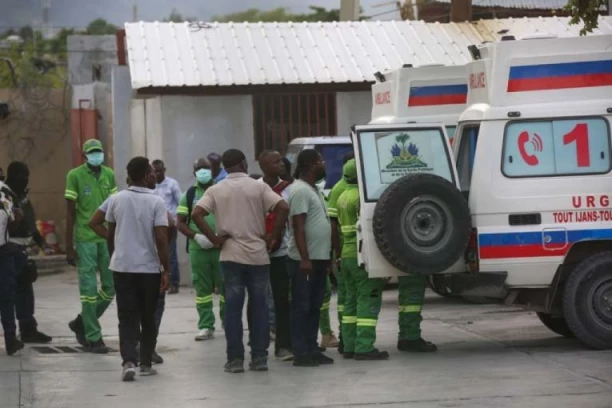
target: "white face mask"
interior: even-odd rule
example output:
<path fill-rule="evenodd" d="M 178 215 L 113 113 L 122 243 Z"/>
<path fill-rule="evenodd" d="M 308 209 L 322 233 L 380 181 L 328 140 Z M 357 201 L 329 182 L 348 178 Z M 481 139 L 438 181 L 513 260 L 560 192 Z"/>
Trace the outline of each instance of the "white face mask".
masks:
<path fill-rule="evenodd" d="M 323 179 L 319 181 L 315 183 L 315 184 L 319 190 L 323 191 L 325 187 L 326 181 L 327 180 Z"/>

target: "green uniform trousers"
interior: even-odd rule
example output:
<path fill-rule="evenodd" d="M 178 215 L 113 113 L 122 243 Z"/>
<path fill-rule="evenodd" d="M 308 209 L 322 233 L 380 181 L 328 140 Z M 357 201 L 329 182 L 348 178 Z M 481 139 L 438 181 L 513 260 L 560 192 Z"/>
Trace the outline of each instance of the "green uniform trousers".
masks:
<path fill-rule="evenodd" d="M 342 319 L 344 308 L 345 301 L 346 291 L 342 268 L 338 269 L 336 274 L 337 288 L 337 316 L 339 324 L 339 334 L 342 335 Z"/>
<path fill-rule="evenodd" d="M 81 312 L 86 339 L 90 342 L 97 342 L 102 338 L 101 327 L 98 319 L 102 316 L 112 301 L 115 294 L 113 277 L 112 273 L 109 269 L 110 258 L 106 242 L 96 243 L 78 242 L 74 245 L 77 257 L 77 268 L 79 283 L 80 300 L 82 309 Z M 100 288 L 98 289 L 97 272 L 100 271 Z"/>
<path fill-rule="evenodd" d="M 416 340 L 421 338 L 421 331 L 420 324 L 422 320 L 421 312 L 423 303 L 426 286 L 426 276 L 412 276 L 398 277 L 399 287 L 399 293 L 398 297 L 399 309 L 399 340 Z"/>
<path fill-rule="evenodd" d="M 342 333 L 344 352 L 366 353 L 373 350 L 376 337 L 376 327 L 379 313 L 381 308 L 384 280 L 380 278 L 370 279 L 366 271 L 359 266 L 356 258 L 342 259 L 342 271 L 344 280 L 345 294 L 344 310 L 342 318 Z"/>
<path fill-rule="evenodd" d="M 220 319 L 224 324 L 225 318 L 225 310 L 224 287 L 221 275 L 219 257 L 221 252 L 217 249 L 209 249 L 207 250 L 195 248 L 191 246 L 189 251 L 192 273 L 192 280 L 196 293 L 196 308 L 199 316 L 198 325 L 198 330 L 208 329 L 215 330 L 215 318 L 213 310 L 213 294 L 215 286 L 218 289 L 220 302 Z"/>
<path fill-rule="evenodd" d="M 328 335 L 332 333 L 330 317 L 329 308 L 330 310 L 331 298 L 332 294 L 331 287 L 331 283 L 328 275 L 326 282 L 325 296 L 320 311 L 320 331 L 322 335 Z"/>

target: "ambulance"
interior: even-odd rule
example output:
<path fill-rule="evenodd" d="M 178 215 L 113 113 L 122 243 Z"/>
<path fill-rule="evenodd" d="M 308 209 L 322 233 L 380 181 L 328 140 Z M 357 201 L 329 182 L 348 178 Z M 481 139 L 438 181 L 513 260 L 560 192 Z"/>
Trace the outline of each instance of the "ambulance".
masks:
<path fill-rule="evenodd" d="M 353 136 L 360 171 L 358 175 L 362 196 L 361 217 L 358 227 L 361 250 L 358 257 L 372 276 L 400 275 L 405 272 L 425 274 L 464 273 L 474 276 L 494 276 L 503 280 L 506 291 L 504 303 L 524 306 L 537 312 L 539 318 L 549 329 L 563 336 L 575 337 L 590 348 L 612 349 L 612 171 L 610 126 L 612 121 L 612 35 L 590 37 L 515 39 L 469 47 L 473 60 L 467 66 L 468 106 L 460 116 L 452 151 L 449 144 L 440 143 L 439 134 L 445 130 L 442 124 L 420 124 L 401 129 L 368 129 L 356 127 Z"/>

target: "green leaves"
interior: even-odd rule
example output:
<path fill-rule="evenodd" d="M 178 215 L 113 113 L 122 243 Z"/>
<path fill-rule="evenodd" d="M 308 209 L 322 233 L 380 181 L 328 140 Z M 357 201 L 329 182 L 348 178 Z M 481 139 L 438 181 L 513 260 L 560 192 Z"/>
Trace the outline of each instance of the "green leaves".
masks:
<path fill-rule="evenodd" d="M 585 35 L 594 31 L 594 29 L 598 28 L 598 18 L 607 8 L 607 0 L 569 0 L 567 6 L 566 4 L 565 9 L 570 15 L 570 24 L 576 24 L 583 23 L 583 27 L 580 31 L 580 35 Z"/>

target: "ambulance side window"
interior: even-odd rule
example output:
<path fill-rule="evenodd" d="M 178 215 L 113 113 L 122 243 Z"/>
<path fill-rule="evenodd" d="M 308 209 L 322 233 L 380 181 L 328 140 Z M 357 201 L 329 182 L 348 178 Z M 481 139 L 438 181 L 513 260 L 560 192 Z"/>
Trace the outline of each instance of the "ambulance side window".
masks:
<path fill-rule="evenodd" d="M 479 125 L 470 125 L 463 127 L 462 134 L 457 161 L 457 168 L 460 184 L 461 191 L 467 194 L 469 191 L 471 180 L 476 147 L 479 131 Z"/>

